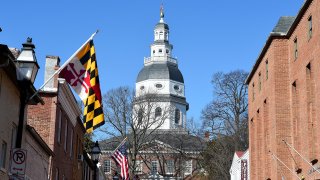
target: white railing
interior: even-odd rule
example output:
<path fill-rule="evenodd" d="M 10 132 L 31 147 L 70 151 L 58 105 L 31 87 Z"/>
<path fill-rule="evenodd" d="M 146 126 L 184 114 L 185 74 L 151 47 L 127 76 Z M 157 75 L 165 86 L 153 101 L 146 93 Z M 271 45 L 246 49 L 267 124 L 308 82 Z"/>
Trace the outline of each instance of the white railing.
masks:
<path fill-rule="evenodd" d="M 145 57 L 144 59 L 144 63 L 147 64 L 151 62 L 163 62 L 167 61 L 177 64 L 177 59 L 172 57 L 164 56 L 155 56 L 151 57 Z"/>

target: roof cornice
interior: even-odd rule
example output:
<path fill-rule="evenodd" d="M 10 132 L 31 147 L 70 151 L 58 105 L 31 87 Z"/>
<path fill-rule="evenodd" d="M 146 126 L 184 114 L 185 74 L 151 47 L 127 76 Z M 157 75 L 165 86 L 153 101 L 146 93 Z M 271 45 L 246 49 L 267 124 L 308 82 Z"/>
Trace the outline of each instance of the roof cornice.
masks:
<path fill-rule="evenodd" d="M 274 39 L 289 39 L 293 33 L 299 23 L 306 11 L 309 7 L 313 0 L 306 0 L 299 11 L 294 21 L 287 32 L 288 33 L 285 33 L 271 32 L 265 44 L 256 61 L 246 80 L 245 79 L 245 84 L 249 84 L 254 74 L 262 60 L 262 59 L 269 48 L 271 44 Z"/>

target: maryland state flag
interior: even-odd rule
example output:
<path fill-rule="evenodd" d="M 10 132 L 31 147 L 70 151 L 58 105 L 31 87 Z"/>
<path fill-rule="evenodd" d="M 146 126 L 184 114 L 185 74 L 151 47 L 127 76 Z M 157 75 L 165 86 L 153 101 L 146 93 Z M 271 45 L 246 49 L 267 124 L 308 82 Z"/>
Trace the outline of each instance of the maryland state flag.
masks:
<path fill-rule="evenodd" d="M 95 129 L 104 124 L 104 118 L 99 80 L 98 71 L 95 53 L 95 49 L 93 43 L 92 36 L 85 44 L 76 51 L 62 67 L 61 65 L 60 77 L 65 78 L 65 79 L 79 96 L 83 102 L 85 107 L 84 106 L 83 120 L 85 128 L 88 133 L 92 132 Z"/>

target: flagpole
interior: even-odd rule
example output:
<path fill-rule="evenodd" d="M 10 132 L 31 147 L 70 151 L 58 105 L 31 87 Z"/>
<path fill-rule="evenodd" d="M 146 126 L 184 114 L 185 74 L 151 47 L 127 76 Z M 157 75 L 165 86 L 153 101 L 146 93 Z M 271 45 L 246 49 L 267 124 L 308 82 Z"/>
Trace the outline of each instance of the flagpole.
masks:
<path fill-rule="evenodd" d="M 120 146 L 124 144 L 127 139 L 127 137 L 124 137 L 126 138 L 122 140 L 122 141 L 112 153 L 113 155 L 114 153 Z"/>
<path fill-rule="evenodd" d="M 301 158 L 305 161 L 316 171 L 320 174 L 320 171 L 316 168 L 302 156 L 297 150 L 290 145 L 283 139 L 282 141 L 288 146 L 294 150 Z"/>
<path fill-rule="evenodd" d="M 290 172 L 300 180 L 302 179 L 297 175 L 286 165 L 278 158 L 277 159 L 277 155 L 276 157 L 269 149 L 269 151 L 274 159 L 278 160 L 281 164 L 285 166 Z"/>
<path fill-rule="evenodd" d="M 100 30 L 96 30 L 96 32 L 92 34 L 88 40 L 84 43 L 82 45 L 75 53 L 71 56 L 70 57 L 63 65 L 59 67 L 59 69 L 54 72 L 44 83 L 29 99 L 30 100 L 39 93 L 40 90 L 53 78 L 56 74 L 60 73 L 61 70 L 73 59 L 76 55 L 89 41 L 93 39 L 93 38 L 99 31 Z"/>

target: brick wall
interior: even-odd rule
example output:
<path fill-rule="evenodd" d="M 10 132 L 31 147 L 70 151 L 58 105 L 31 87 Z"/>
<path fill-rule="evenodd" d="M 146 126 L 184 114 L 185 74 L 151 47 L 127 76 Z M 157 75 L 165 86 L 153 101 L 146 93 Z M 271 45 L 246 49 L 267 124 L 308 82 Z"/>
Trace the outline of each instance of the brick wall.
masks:
<path fill-rule="evenodd" d="M 309 161 L 315 159 L 320 159 L 320 144 L 317 138 L 320 134 L 319 130 L 320 126 L 319 114 L 320 110 L 320 45 L 320 1 L 308 0 L 302 9 L 292 30 L 287 36 L 279 36 L 271 39 L 271 43 L 266 45 L 267 50 L 258 58 L 259 64 L 254 70 L 254 74 L 248 83 L 249 87 L 249 131 L 251 179 L 281 179 L 282 176 L 288 179 L 295 179 L 297 174 L 300 178 L 303 174 L 307 179 L 320 178 L 317 172 L 312 172 L 312 168 L 291 148 L 282 141 L 284 140 L 292 146 L 305 158 Z M 309 36 L 309 22 L 312 18 L 312 37 Z M 297 56 L 295 58 L 295 51 L 294 42 L 296 39 L 298 47 Z M 290 172 L 295 170 L 301 167 L 302 173 L 298 174 Z M 277 157 L 291 170 L 289 170 L 280 162 L 273 157 Z M 268 77 L 266 70 L 266 62 L 268 62 Z M 259 88 L 260 78 L 262 79 L 261 84 L 261 91 Z M 320 168 L 320 162 L 314 165 Z M 273 152 L 273 156 L 269 151 Z"/>

